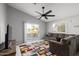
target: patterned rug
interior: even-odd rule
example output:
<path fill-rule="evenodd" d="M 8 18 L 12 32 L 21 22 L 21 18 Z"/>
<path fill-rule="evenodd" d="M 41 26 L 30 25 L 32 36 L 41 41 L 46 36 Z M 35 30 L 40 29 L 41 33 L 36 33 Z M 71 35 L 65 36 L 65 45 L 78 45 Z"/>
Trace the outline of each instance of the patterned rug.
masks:
<path fill-rule="evenodd" d="M 48 41 L 44 40 L 45 41 L 36 42 L 29 44 L 24 44 L 20 45 L 20 49 L 22 57 L 23 56 L 52 56 L 52 54 L 49 50 L 49 46 Z"/>

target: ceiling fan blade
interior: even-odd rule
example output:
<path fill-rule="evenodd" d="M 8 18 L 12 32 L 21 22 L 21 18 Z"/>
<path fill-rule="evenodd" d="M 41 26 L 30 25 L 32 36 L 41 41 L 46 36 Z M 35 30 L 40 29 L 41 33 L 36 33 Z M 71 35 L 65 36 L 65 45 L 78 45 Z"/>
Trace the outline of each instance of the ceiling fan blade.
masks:
<path fill-rule="evenodd" d="M 46 17 L 45 15 L 45 19 L 49 19 Z"/>
<path fill-rule="evenodd" d="M 40 20 L 42 17 L 42 16 L 38 19 Z"/>
<path fill-rule="evenodd" d="M 45 16 L 53 17 L 56 15 L 47 15 Z"/>
<path fill-rule="evenodd" d="M 52 10 L 50 10 L 44 14 L 46 14 L 46 15 L 52 12 Z"/>
<path fill-rule="evenodd" d="M 37 13 L 41 15 L 43 14 L 37 11 L 34 11 Z"/>

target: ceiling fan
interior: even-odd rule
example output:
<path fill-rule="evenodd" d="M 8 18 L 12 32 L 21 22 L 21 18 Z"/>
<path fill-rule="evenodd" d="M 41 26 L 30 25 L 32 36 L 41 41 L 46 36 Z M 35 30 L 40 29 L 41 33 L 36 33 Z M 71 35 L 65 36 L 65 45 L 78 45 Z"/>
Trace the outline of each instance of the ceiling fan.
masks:
<path fill-rule="evenodd" d="M 41 15 L 40 16 L 39 20 L 43 17 L 46 19 L 48 19 L 48 17 L 54 17 L 56 15 L 48 15 L 53 11 L 51 10 L 50 10 L 44 13 L 45 6 L 44 8 L 44 6 L 42 7 L 43 13 L 41 13 L 37 11 L 35 12 Z"/>

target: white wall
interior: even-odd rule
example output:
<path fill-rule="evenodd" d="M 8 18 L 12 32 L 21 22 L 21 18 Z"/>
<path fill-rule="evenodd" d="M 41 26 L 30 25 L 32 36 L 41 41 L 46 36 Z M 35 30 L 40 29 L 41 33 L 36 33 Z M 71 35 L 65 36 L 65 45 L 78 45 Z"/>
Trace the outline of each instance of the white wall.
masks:
<path fill-rule="evenodd" d="M 6 28 L 6 8 L 5 4 L 0 3 L 0 43 L 5 42 L 5 38 Z"/>
<path fill-rule="evenodd" d="M 47 33 L 49 32 L 53 32 L 52 29 L 53 31 L 52 24 L 54 23 L 58 23 L 63 21 L 64 19 L 65 27 L 65 31 L 66 29 L 65 33 L 75 34 L 79 34 L 79 15 L 75 15 L 77 16 L 74 16 L 62 19 L 58 21 L 59 20 L 50 22 L 47 23 Z M 76 25 L 77 25 L 77 26 L 76 27 Z"/>
<path fill-rule="evenodd" d="M 67 23 L 67 31 L 68 33 L 79 34 L 79 15 L 75 16 L 74 16 L 67 19 L 68 20 Z"/>
<path fill-rule="evenodd" d="M 23 30 L 24 32 L 24 23 L 23 25 L 24 22 L 31 23 L 39 24 L 40 26 L 40 34 L 39 38 L 35 39 L 37 40 L 41 39 L 45 34 L 45 23 L 27 14 L 16 9 L 9 6 L 7 6 L 7 10 L 8 18 L 8 22 L 12 28 L 12 39 L 16 39 L 17 43 L 23 43 L 24 35 Z M 34 39 L 30 40 L 33 41 L 33 40 Z M 27 39 L 27 41 L 28 41 L 28 40 Z"/>

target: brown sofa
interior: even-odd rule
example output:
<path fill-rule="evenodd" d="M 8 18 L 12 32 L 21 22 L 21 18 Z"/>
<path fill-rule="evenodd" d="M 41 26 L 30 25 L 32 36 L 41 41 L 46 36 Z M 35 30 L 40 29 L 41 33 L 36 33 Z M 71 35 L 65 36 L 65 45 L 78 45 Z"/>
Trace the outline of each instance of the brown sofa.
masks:
<path fill-rule="evenodd" d="M 76 37 L 79 37 L 79 35 L 69 34 L 55 33 L 48 33 L 45 37 L 44 39 L 47 39 L 49 42 L 50 47 L 49 50 L 53 53 L 59 56 L 66 56 L 71 55 L 71 56 L 76 54 L 76 42 L 79 38 Z"/>
<path fill-rule="evenodd" d="M 77 36 L 73 34 L 69 34 L 59 33 L 49 33 L 43 38 L 45 39 L 56 40 L 57 42 L 57 38 L 64 39 L 62 38 L 66 38 L 70 36 Z"/>

